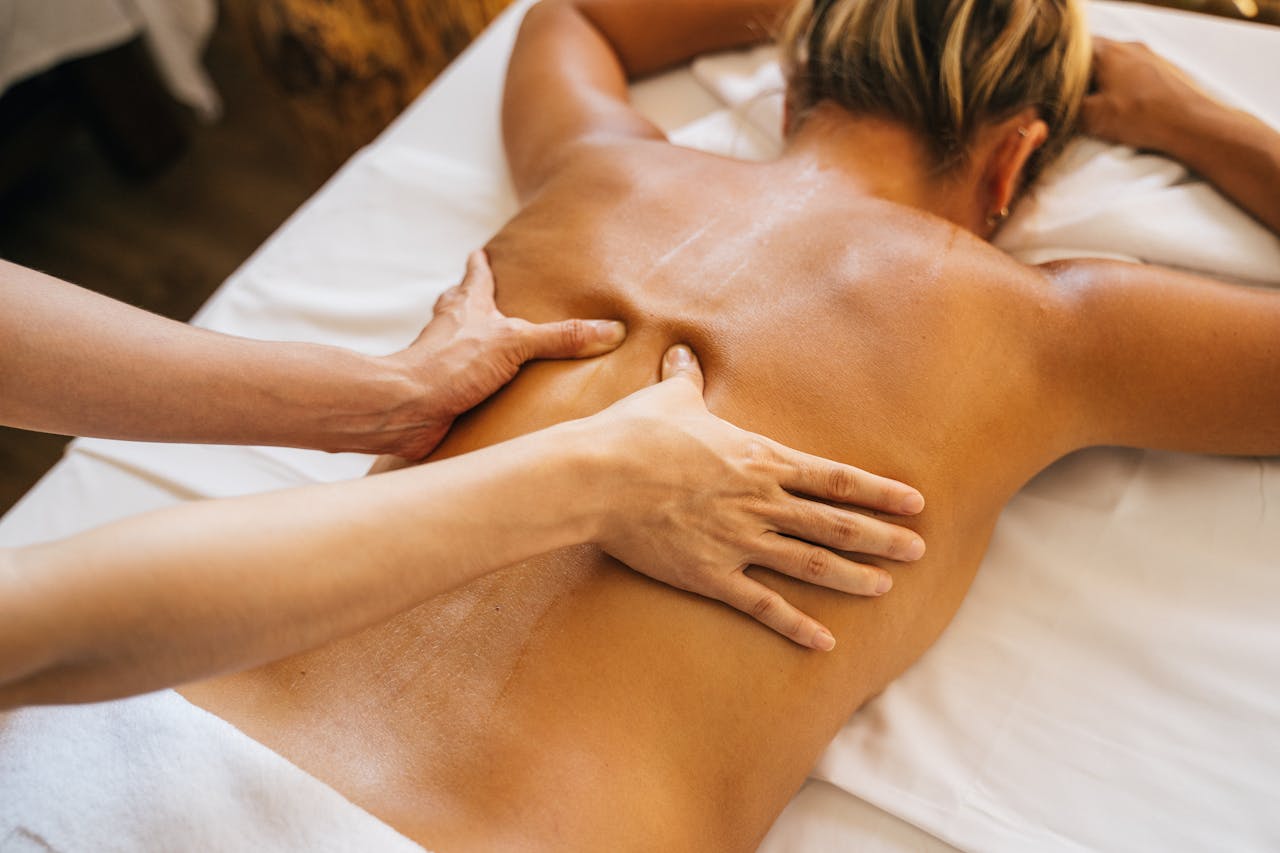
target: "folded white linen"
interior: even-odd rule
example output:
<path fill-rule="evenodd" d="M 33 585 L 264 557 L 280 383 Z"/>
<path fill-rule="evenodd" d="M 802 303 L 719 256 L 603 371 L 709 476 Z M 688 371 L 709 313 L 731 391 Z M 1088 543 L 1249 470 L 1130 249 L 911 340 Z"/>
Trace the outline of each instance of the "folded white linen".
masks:
<path fill-rule="evenodd" d="M 33 851 L 301 851 L 423 853 L 423 849 L 224 721 L 192 705 L 170 690 L 103 704 L 26 710 L 0 716 L 0 850 L 10 853 Z"/>

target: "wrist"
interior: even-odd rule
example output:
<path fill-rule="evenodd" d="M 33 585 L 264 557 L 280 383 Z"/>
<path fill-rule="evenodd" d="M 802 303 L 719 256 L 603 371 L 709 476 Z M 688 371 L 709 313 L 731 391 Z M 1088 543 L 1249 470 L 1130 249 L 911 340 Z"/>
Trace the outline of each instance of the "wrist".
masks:
<path fill-rule="evenodd" d="M 553 460 L 557 467 L 553 481 L 559 485 L 562 496 L 559 504 L 569 528 L 567 533 L 573 544 L 598 543 L 607 538 L 607 533 L 615 523 L 618 510 L 619 496 L 624 493 L 626 484 L 619 462 L 622 457 L 611 432 L 594 416 L 562 423 L 533 434 L 547 445 L 540 451 L 542 458 Z"/>
<path fill-rule="evenodd" d="M 309 424 L 295 444 L 329 452 L 354 452 L 415 457 L 413 445 L 435 426 L 443 433 L 448 424 L 435 425 L 423 411 L 423 401 L 430 398 L 426 388 L 392 358 L 371 356 L 340 348 L 326 347 L 326 357 L 318 357 L 314 351 L 304 357 L 316 371 L 317 383 L 312 389 L 301 391 L 299 403 L 307 408 Z"/>
<path fill-rule="evenodd" d="M 1197 95 L 1169 110 L 1156 135 L 1157 149 L 1184 163 L 1195 168 L 1198 161 L 1212 152 L 1225 129 L 1233 123 L 1235 111 L 1209 98 Z"/>
<path fill-rule="evenodd" d="M 408 459 L 422 459 L 442 440 L 453 419 L 443 416 L 431 407 L 431 402 L 439 397 L 436 390 L 422 380 L 420 370 L 415 371 L 394 356 L 366 357 L 359 386 L 362 391 L 360 412 L 355 421 L 355 436 L 361 452 L 396 455 Z"/>

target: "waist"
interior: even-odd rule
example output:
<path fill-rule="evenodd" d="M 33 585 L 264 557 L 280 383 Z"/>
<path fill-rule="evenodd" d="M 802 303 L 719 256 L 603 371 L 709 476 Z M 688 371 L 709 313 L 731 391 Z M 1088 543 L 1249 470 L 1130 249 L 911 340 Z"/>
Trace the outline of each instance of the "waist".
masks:
<path fill-rule="evenodd" d="M 637 838 L 642 849 L 753 849 L 850 710 L 872 687 L 829 656 L 803 651 L 718 603 L 673 590 L 638 576 L 591 548 L 576 548 L 513 567 L 346 640 L 246 673 L 191 688 L 187 698 L 226 719 L 429 849 L 495 849 L 504 834 L 528 843 L 545 836 L 549 849 L 619 849 L 618 839 Z"/>

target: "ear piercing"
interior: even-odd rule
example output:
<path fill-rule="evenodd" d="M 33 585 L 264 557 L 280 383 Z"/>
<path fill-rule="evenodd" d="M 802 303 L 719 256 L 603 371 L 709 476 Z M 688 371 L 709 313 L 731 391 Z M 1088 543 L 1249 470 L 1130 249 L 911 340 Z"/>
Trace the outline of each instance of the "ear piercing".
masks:
<path fill-rule="evenodd" d="M 1010 211 L 1008 206 L 1004 206 L 998 211 L 987 216 L 986 221 L 987 225 L 994 226 L 999 224 L 1010 216 Z M 1024 127 L 1019 127 L 1017 131 L 1020 137 L 1025 138 L 1029 136 L 1029 130 Z"/>

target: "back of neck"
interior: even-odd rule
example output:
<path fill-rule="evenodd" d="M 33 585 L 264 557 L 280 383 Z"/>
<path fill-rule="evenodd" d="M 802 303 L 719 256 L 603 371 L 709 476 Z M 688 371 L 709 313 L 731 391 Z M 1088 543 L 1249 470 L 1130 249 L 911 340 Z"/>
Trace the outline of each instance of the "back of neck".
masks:
<path fill-rule="evenodd" d="M 854 115 L 828 101 L 813 107 L 790 137 L 783 158 L 838 173 L 844 181 L 866 194 L 933 213 L 967 227 L 967 208 L 962 197 L 962 181 L 936 174 L 929 151 L 918 132 L 895 120 L 873 115 Z"/>

